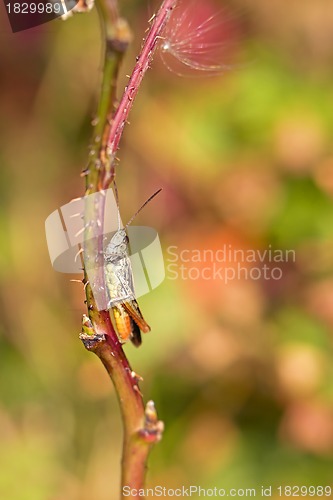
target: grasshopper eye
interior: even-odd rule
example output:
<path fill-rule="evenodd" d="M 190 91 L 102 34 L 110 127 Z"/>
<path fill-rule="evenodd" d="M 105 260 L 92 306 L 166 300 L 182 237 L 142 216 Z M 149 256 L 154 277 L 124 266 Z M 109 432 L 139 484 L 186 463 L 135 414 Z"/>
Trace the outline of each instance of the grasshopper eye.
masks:
<path fill-rule="evenodd" d="M 126 252 L 127 248 L 127 245 L 125 243 L 121 243 L 123 244 L 119 245 L 119 249 L 121 253 Z"/>

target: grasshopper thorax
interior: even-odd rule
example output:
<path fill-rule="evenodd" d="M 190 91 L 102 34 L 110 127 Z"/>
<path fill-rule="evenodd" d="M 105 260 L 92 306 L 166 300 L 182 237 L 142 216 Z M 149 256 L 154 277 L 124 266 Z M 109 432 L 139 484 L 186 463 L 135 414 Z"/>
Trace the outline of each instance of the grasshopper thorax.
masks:
<path fill-rule="evenodd" d="M 111 260 L 122 257 L 122 258 L 126 255 L 127 251 L 127 247 L 129 240 L 125 228 L 120 229 L 114 234 L 106 248 L 105 252 L 105 256 L 106 260 L 110 259 Z"/>

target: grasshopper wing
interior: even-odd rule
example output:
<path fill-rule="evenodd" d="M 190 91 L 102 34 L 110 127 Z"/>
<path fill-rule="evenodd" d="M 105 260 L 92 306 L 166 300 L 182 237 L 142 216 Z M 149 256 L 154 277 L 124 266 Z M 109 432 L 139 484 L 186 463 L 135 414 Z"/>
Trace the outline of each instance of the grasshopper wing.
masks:
<path fill-rule="evenodd" d="M 150 331 L 151 329 L 143 317 L 137 302 L 134 298 L 133 300 L 124 302 L 122 305 L 126 311 L 142 332 L 146 333 Z"/>

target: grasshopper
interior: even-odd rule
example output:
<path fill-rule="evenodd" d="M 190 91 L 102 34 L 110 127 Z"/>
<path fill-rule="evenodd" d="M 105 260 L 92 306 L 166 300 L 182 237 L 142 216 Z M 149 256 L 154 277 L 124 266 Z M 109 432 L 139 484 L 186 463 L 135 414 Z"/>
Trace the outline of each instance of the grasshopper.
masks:
<path fill-rule="evenodd" d="M 126 230 L 139 213 L 161 190 L 161 188 L 151 196 L 146 201 L 123 228 L 120 227 L 120 222 L 118 196 L 116 185 L 115 186 L 115 191 L 118 210 L 118 229 L 112 237 L 104 252 L 104 257 L 105 281 L 109 298 L 108 305 L 108 309 L 112 309 L 116 325 L 117 331 L 121 341 L 126 342 L 129 338 L 135 346 L 141 345 L 141 331 L 146 333 L 152 330 L 143 317 L 135 297 L 134 285 L 132 268 L 128 250 L 129 239 Z"/>

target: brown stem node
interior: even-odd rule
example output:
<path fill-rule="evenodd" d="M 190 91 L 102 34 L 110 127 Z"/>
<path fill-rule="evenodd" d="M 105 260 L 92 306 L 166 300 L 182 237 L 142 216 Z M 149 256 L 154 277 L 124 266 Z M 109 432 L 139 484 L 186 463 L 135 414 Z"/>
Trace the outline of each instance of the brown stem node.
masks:
<path fill-rule="evenodd" d="M 92 352 L 96 352 L 96 351 L 100 345 L 102 343 L 106 342 L 106 338 L 104 334 L 98 334 L 90 335 L 85 333 L 81 333 L 79 337 L 86 349 Z"/>

